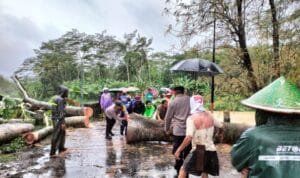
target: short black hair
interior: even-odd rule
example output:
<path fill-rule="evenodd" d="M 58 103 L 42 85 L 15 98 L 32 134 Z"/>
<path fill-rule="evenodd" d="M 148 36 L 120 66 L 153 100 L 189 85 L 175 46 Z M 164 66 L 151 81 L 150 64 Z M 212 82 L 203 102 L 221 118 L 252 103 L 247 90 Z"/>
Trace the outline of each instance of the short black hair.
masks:
<path fill-rule="evenodd" d="M 115 100 L 115 106 L 122 107 L 123 105 L 121 101 L 117 100 L 116 102 Z"/>
<path fill-rule="evenodd" d="M 162 100 L 161 104 L 163 104 L 167 103 L 167 100 Z"/>
<path fill-rule="evenodd" d="M 185 88 L 182 86 L 177 86 L 172 89 L 177 93 L 175 94 L 184 94 L 184 92 Z"/>
<path fill-rule="evenodd" d="M 149 100 L 146 101 L 146 106 L 147 104 L 151 104 L 153 103 Z"/>

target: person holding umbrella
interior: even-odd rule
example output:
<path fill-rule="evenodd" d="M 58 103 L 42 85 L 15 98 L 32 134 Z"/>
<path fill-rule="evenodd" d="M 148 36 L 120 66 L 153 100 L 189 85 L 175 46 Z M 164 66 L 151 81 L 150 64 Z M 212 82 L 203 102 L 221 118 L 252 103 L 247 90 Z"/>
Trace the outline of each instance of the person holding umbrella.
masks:
<path fill-rule="evenodd" d="M 180 61 L 170 68 L 171 71 L 175 71 L 188 73 L 193 75 L 194 77 L 195 75 L 195 79 L 199 76 L 205 76 L 210 77 L 212 78 L 211 83 L 211 109 L 213 112 L 214 108 L 214 76 L 224 73 L 222 69 L 215 63 L 204 59 L 194 58 L 190 59 L 188 59 Z"/>

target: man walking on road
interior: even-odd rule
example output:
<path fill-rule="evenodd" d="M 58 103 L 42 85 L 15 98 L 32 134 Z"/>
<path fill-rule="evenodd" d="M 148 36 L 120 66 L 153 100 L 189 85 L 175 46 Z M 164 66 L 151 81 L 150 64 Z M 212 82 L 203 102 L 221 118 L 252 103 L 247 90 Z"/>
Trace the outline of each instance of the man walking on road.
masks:
<path fill-rule="evenodd" d="M 172 153 L 174 154 L 177 149 L 181 144 L 183 141 L 185 137 L 186 131 L 186 121 L 190 113 L 190 100 L 189 96 L 185 95 L 184 92 L 184 87 L 180 86 L 174 88 L 176 98 L 171 102 L 166 114 L 165 119 L 165 131 L 168 132 L 172 132 L 173 134 L 173 148 Z M 191 149 L 191 144 L 189 144 L 181 153 L 179 157 L 181 159 L 176 159 L 174 167 L 176 170 L 178 175 L 184 159 L 187 156 Z"/>

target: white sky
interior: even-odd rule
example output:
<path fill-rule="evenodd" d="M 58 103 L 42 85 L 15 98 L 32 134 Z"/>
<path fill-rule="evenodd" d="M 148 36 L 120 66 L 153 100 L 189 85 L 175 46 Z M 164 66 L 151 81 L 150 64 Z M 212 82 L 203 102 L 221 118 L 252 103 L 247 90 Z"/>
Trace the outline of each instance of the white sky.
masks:
<path fill-rule="evenodd" d="M 102 31 L 106 29 L 109 35 L 116 35 L 119 39 L 123 37 L 124 33 L 128 33 L 137 29 L 142 36 L 153 37 L 153 42 L 152 47 L 156 51 L 166 51 L 171 49 L 171 45 L 180 45 L 178 39 L 170 35 L 165 36 L 165 31 L 168 24 L 171 23 L 171 17 L 162 16 L 162 12 L 164 7 L 164 0 L 0 0 L 0 74 L 9 77 L 23 61 L 24 59 L 34 55 L 33 50 L 39 48 L 41 42 L 57 38 L 74 27 L 81 32 L 85 32 L 91 34 Z"/>

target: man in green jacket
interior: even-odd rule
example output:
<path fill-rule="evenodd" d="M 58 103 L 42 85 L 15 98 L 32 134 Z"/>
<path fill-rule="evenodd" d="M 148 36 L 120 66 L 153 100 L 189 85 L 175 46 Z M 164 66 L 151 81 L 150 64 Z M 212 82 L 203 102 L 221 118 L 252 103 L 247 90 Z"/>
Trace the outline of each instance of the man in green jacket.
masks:
<path fill-rule="evenodd" d="M 256 109 L 256 127 L 250 129 L 244 132 L 232 149 L 231 154 L 233 166 L 246 177 L 251 178 L 299 178 L 300 158 L 300 88 L 281 77 L 249 98 L 241 102 L 245 105 Z"/>
<path fill-rule="evenodd" d="M 148 118 L 152 119 L 153 116 L 155 112 L 155 108 L 152 103 L 151 101 L 146 101 L 146 105 L 144 113 L 144 116 Z"/>

